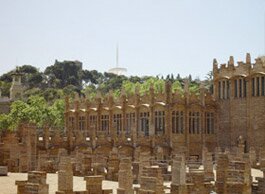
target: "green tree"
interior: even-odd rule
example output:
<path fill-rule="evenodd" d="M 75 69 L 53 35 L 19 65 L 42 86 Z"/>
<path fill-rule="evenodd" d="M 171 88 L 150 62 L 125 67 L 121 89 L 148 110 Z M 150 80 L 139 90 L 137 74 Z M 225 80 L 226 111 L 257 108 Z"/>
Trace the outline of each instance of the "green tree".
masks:
<path fill-rule="evenodd" d="M 4 130 L 8 130 L 10 125 L 10 120 L 9 115 L 5 114 L 0 114 L 0 132 Z"/>
<path fill-rule="evenodd" d="M 209 71 L 205 77 L 205 79 L 204 83 L 206 88 L 212 93 L 213 93 L 213 71 Z"/>
<path fill-rule="evenodd" d="M 15 129 L 19 124 L 19 123 L 28 121 L 28 116 L 25 110 L 29 105 L 26 103 L 20 100 L 17 100 L 11 104 L 11 110 L 9 114 L 10 124 L 9 128 L 11 129 Z"/>
<path fill-rule="evenodd" d="M 64 124 L 64 100 L 60 99 L 55 100 L 53 104 L 50 107 L 44 97 L 36 96 L 32 96 L 28 98 L 27 102 L 24 102 L 20 100 L 13 102 L 11 106 L 11 110 L 7 118 L 2 117 L 2 125 L 0 122 L 0 126 L 9 126 L 8 128 L 12 129 L 16 129 L 19 124 L 24 122 L 28 122 L 36 124 L 39 127 L 48 126 L 46 125 L 53 127 L 63 128 Z M 3 119 L 7 119 L 8 117 L 8 123 L 7 121 Z"/>
<path fill-rule="evenodd" d="M 49 111 L 50 125 L 58 128 L 63 129 L 64 127 L 64 115 L 65 105 L 65 101 L 62 99 L 57 99 L 53 104 L 53 105 L 48 108 Z"/>
<path fill-rule="evenodd" d="M 80 90 L 82 89 L 82 74 L 83 76 L 82 67 L 82 63 L 81 63 L 77 61 L 66 61 L 60 62 L 56 60 L 54 65 L 49 66 L 45 69 L 44 73 L 47 77 L 48 86 L 50 87 L 61 88 L 61 89 L 69 85 L 73 85 L 77 87 L 79 91 Z"/>
<path fill-rule="evenodd" d="M 176 92 L 177 91 L 182 94 L 184 93 L 184 91 L 182 85 L 181 85 L 180 81 L 177 80 L 173 82 L 172 85 L 172 92 Z"/>

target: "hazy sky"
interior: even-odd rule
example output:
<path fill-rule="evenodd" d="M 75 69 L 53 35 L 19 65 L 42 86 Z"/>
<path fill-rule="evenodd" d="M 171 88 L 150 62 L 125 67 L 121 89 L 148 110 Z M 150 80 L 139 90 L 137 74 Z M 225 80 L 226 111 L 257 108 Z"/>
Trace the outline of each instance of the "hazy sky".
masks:
<path fill-rule="evenodd" d="M 265 0 L 259 0 L 92 0 L 0 0 L 0 75 L 20 65 L 29 64 L 44 70 L 46 66 L 54 64 L 55 59 L 62 60 L 78 60 L 83 62 L 83 67 L 90 70 L 95 69 L 103 72 L 116 65 L 116 45 L 119 41 L 119 65 L 128 68 L 128 75 L 164 75 L 172 73 L 184 76 L 190 74 L 204 78 L 205 74 L 211 70 L 213 57 L 217 59 L 220 64 L 228 61 L 230 55 L 235 56 L 235 61 L 244 60 L 246 52 L 250 52 L 253 59 L 264 54 L 265 40 L 264 28 L 265 24 Z"/>

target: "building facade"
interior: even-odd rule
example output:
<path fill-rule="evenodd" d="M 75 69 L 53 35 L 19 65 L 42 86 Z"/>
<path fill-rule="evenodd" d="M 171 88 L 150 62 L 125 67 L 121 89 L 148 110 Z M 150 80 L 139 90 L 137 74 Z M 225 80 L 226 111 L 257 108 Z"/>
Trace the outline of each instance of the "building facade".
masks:
<path fill-rule="evenodd" d="M 185 83 L 184 90 L 184 94 L 172 92 L 170 83 L 166 83 L 165 91 L 156 95 L 152 86 L 149 92 L 141 97 L 136 88 L 134 96 L 126 96 L 124 91 L 116 101 L 111 93 L 103 98 L 99 93 L 94 101 L 90 101 L 76 97 L 71 104 L 67 98 L 66 102 L 65 123 L 69 141 L 69 149 L 74 149 L 76 134 L 81 133 L 89 143 L 91 147 L 96 150 L 100 148 L 102 152 L 109 150 L 114 146 L 122 149 L 125 146 L 129 146 L 131 151 L 131 156 L 138 149 L 140 150 L 147 149 L 157 157 L 156 153 L 160 152 L 165 159 L 172 154 L 180 152 L 184 152 L 191 156 L 201 156 L 202 148 L 207 147 L 209 151 L 214 151 L 218 147 L 223 149 L 235 146 L 239 137 L 245 139 L 245 147 L 247 151 L 251 146 L 257 150 L 264 149 L 265 145 L 265 63 L 262 58 L 256 59 L 255 63 L 251 63 L 250 55 L 247 54 L 245 62 L 239 62 L 235 66 L 233 57 L 230 57 L 228 64 L 221 64 L 220 67 L 215 59 L 213 63 L 213 84 L 214 90 L 212 95 L 202 87 L 200 89 L 200 94 L 196 95 L 188 91 L 188 83 Z M 106 139 L 108 139 L 109 144 L 106 144 Z"/>
<path fill-rule="evenodd" d="M 245 139 L 245 145 L 248 150 L 251 146 L 257 150 L 265 148 L 265 62 L 264 58 L 256 58 L 255 63 L 251 63 L 251 59 L 250 54 L 246 54 L 246 62 L 239 61 L 235 66 L 233 57 L 230 58 L 227 64 L 221 64 L 219 68 L 216 59 L 213 63 L 214 87 L 214 97 L 216 100 L 218 105 L 217 112 L 219 124 L 217 136 L 218 144 L 222 147 L 230 147 L 235 145 L 238 137 L 241 136 Z"/>
<path fill-rule="evenodd" d="M 187 82 L 185 85 L 184 95 L 176 92 L 172 93 L 171 84 L 166 82 L 165 88 L 165 92 L 156 94 L 152 85 L 148 94 L 140 96 L 136 88 L 135 95 L 127 97 L 122 91 L 120 98 L 115 101 L 111 93 L 105 97 L 101 97 L 99 93 L 93 102 L 78 97 L 71 103 L 66 98 L 66 105 L 65 120 L 69 143 L 69 149 L 76 147 L 74 142 L 78 135 L 82 134 L 93 149 L 108 153 L 114 146 L 122 150 L 130 156 L 134 156 L 136 152 L 149 151 L 156 157 L 167 159 L 173 153 L 184 152 L 189 155 L 193 155 L 199 157 L 201 156 L 201 151 L 204 146 L 213 151 L 217 145 L 216 135 L 218 130 L 216 110 L 216 103 L 212 95 L 203 88 L 200 89 L 200 94 L 196 95 L 189 92 Z"/>

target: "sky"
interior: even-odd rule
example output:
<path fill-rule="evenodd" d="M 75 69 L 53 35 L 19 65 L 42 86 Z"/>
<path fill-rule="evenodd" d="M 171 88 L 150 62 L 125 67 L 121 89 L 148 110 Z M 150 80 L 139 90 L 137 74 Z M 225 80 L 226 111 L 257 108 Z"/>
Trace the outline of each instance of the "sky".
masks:
<path fill-rule="evenodd" d="M 265 0 L 259 0 L 44 0 L 0 0 L 0 75 L 24 64 L 33 65 L 42 71 L 48 66 L 53 65 L 56 59 L 60 61 L 67 60 L 78 60 L 82 62 L 84 69 L 93 70 L 95 69 L 102 72 L 116 66 L 116 48 L 118 42 L 119 48 L 119 67 L 127 68 L 127 75 L 154 75 L 179 74 L 184 77 L 190 74 L 194 77 L 204 78 L 207 73 L 212 70 L 212 62 L 215 57 L 219 63 L 227 63 L 229 56 L 234 56 L 235 61 L 245 61 L 245 56 L 248 51 L 251 55 L 253 63 L 257 57 L 265 54 Z"/>

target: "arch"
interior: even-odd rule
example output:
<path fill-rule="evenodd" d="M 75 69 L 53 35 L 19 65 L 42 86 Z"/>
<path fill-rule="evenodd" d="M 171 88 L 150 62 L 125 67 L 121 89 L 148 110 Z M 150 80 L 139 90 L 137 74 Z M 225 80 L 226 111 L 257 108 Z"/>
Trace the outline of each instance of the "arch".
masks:
<path fill-rule="evenodd" d="M 222 76 L 218 77 L 214 80 L 217 82 L 221 80 L 228 80 L 232 77 L 226 76 Z"/>
<path fill-rule="evenodd" d="M 130 145 L 121 145 L 123 146 L 119 146 L 118 151 L 120 157 L 122 158 L 129 157 L 133 158 L 134 151 L 134 147 Z"/>
<path fill-rule="evenodd" d="M 138 148 L 140 152 L 148 152 L 152 153 L 153 151 L 152 147 L 147 145 L 140 145 L 136 147 Z"/>
<path fill-rule="evenodd" d="M 97 146 L 94 150 L 94 154 L 102 155 L 103 156 L 107 156 L 108 157 L 110 152 L 112 151 L 112 146 L 104 145 L 99 145 L 101 146 Z"/>
<path fill-rule="evenodd" d="M 139 106 L 140 110 L 145 110 L 149 111 L 150 107 L 150 105 L 148 104 L 140 104 Z"/>
<path fill-rule="evenodd" d="M 165 146 L 157 145 L 154 149 L 154 154 L 157 160 L 168 160 L 171 154 L 171 149 L 172 151 L 171 147 L 167 146 Z"/>
<path fill-rule="evenodd" d="M 248 76 L 245 74 L 236 74 L 238 75 L 234 75 L 230 77 L 231 80 L 239 78 L 246 78 Z"/>
<path fill-rule="evenodd" d="M 250 78 L 254 77 L 258 75 L 263 75 L 264 77 L 265 73 L 265 72 L 252 72 L 249 76 Z"/>

